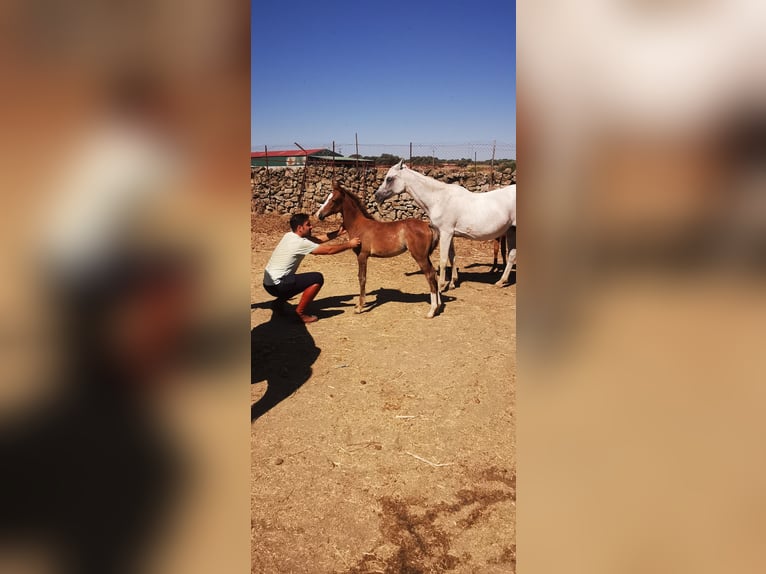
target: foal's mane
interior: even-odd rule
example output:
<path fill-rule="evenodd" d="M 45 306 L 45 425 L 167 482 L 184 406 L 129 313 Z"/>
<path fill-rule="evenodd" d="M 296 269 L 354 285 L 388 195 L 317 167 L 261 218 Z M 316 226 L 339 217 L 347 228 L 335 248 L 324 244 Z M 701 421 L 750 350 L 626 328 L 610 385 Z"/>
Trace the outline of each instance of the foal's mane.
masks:
<path fill-rule="evenodd" d="M 355 204 L 364 217 L 368 219 L 374 219 L 367 210 L 360 198 L 351 192 L 343 188 L 339 185 L 335 183 L 335 187 L 343 194 L 349 197 Z"/>

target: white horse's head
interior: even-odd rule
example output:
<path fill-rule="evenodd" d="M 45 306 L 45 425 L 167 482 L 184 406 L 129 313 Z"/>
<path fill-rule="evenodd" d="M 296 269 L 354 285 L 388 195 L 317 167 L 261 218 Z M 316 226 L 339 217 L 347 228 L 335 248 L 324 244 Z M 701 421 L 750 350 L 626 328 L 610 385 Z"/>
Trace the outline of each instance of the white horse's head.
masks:
<path fill-rule="evenodd" d="M 391 167 L 387 173 L 381 185 L 374 195 L 376 202 L 380 203 L 394 195 L 395 195 L 405 192 L 405 184 L 401 175 L 406 166 L 405 167 L 402 159 L 399 163 Z"/>

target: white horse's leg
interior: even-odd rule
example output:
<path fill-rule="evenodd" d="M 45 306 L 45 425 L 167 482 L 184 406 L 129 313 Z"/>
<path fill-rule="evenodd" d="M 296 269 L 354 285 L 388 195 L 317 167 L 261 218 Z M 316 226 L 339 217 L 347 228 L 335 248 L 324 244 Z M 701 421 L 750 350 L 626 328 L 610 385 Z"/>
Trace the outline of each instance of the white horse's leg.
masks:
<path fill-rule="evenodd" d="M 451 233 L 441 233 L 439 238 L 440 250 L 439 256 L 440 260 L 438 290 L 443 291 L 447 289 L 446 276 L 446 269 L 453 238 Z"/>
<path fill-rule="evenodd" d="M 494 285 L 499 286 L 503 286 L 507 283 L 509 278 L 510 272 L 515 262 L 516 258 L 516 248 L 512 248 L 509 254 L 507 264 L 501 279 Z"/>
<path fill-rule="evenodd" d="M 508 256 L 506 265 L 501 279 L 494 284 L 497 286 L 503 286 L 507 284 L 511 270 L 516 260 L 516 255 L 517 251 L 515 245 L 515 228 L 513 227 L 508 230 L 506 237 L 506 246 L 508 249 Z"/>
<path fill-rule="evenodd" d="M 456 257 L 454 245 L 454 237 L 450 244 L 449 254 L 449 258 L 451 269 L 451 277 L 449 285 L 450 289 L 454 289 L 458 280 L 458 269 L 456 261 Z"/>

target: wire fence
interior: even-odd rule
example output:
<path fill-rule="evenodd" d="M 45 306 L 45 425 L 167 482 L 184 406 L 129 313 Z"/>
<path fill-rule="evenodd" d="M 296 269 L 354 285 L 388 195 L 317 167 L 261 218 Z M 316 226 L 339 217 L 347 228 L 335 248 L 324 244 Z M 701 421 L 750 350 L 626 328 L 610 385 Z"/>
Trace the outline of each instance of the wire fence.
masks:
<path fill-rule="evenodd" d="M 295 142 L 287 144 L 252 145 L 252 151 L 257 152 L 268 149 L 270 153 L 287 150 L 310 149 L 328 149 L 349 158 L 357 154 L 363 158 L 382 159 L 381 163 L 387 163 L 395 158 L 418 164 L 437 163 L 441 164 L 450 163 L 466 164 L 473 162 L 511 161 L 516 159 L 516 144 L 501 142 L 479 142 L 448 144 L 432 143 L 417 143 L 411 142 L 400 144 L 357 143 L 332 142 Z"/>

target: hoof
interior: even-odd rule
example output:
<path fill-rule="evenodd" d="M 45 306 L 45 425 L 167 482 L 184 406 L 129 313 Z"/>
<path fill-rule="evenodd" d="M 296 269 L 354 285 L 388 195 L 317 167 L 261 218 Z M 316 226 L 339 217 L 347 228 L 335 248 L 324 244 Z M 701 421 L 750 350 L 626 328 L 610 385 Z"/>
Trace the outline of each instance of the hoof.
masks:
<path fill-rule="evenodd" d="M 361 314 L 363 312 L 363 308 L 357 307 L 355 307 L 354 312 L 356 314 Z"/>
<path fill-rule="evenodd" d="M 502 281 L 504 280 L 500 280 L 493 284 L 498 287 L 502 287 L 508 284 L 507 283 L 507 282 Z"/>

